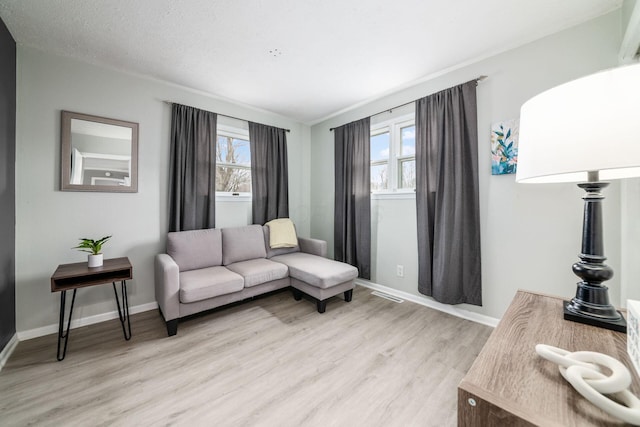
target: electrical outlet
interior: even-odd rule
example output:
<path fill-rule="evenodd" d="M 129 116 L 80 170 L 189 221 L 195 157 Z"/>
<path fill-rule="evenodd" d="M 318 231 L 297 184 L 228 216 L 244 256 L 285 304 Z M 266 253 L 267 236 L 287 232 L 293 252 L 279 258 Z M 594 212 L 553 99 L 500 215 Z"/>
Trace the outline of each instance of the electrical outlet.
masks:
<path fill-rule="evenodd" d="M 397 265 L 397 276 L 400 277 L 404 277 L 404 269 L 403 265 Z"/>

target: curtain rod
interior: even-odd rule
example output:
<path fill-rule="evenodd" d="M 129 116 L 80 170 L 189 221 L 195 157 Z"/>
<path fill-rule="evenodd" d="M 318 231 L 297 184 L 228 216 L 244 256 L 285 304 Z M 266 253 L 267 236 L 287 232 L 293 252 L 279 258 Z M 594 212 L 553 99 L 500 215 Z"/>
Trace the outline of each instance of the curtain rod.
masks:
<path fill-rule="evenodd" d="M 224 117 L 225 117 L 238 120 L 245 121 L 249 122 L 249 120 L 244 119 L 232 116 L 219 113 L 213 113 Z M 176 104 L 183 105 L 185 104 L 175 103 L 171 101 L 163 100 L 164 103 L 171 105 Z M 283 129 L 287 132 L 290 132 L 290 129 Z M 196 108 L 198 107 L 193 107 Z"/>
<path fill-rule="evenodd" d="M 397 109 L 413 103 L 417 100 L 413 100 L 397 106 L 383 110 L 368 117 L 371 117 L 388 112 L 390 113 L 395 109 Z M 481 75 L 475 79 L 470 80 L 470 81 L 474 80 L 477 82 L 481 81 L 489 77 L 485 75 Z M 337 128 L 330 128 L 329 131 L 333 131 Z"/>

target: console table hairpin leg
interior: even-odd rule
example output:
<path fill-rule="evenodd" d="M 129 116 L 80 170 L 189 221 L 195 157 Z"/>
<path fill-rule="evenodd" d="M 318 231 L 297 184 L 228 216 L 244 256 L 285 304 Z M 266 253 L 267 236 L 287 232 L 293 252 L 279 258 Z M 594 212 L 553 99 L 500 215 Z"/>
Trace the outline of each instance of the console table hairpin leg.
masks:
<path fill-rule="evenodd" d="M 127 293 L 126 280 L 122 280 L 121 283 L 122 305 L 122 310 L 121 307 L 115 282 L 112 282 L 113 287 L 117 305 L 118 309 L 119 318 L 122 325 L 123 332 L 125 340 L 130 340 L 131 336 L 131 329 L 129 313 L 128 298 Z M 125 320 L 128 326 L 125 329 Z"/>
<path fill-rule="evenodd" d="M 77 289 L 74 289 L 73 292 L 69 315 L 66 332 L 63 331 L 64 323 L 65 308 L 66 296 L 66 290 L 61 291 L 60 315 L 59 322 L 58 338 L 57 349 L 57 360 L 61 361 L 65 358 L 67 346 L 71 320 Z M 60 352 L 61 348 L 61 342 L 64 338 L 64 344 L 62 353 Z"/>
<path fill-rule="evenodd" d="M 61 361 L 65 358 L 66 354 L 68 339 L 70 331 L 70 325 L 77 289 L 73 289 L 72 299 L 67 324 L 66 331 L 64 331 L 64 323 L 66 299 L 66 290 L 61 291 L 60 316 L 58 333 L 57 356 L 57 360 Z M 112 282 L 120 321 L 122 325 L 123 333 L 124 337 L 127 341 L 131 339 L 131 329 L 129 313 L 128 298 L 126 284 L 126 280 L 121 280 L 122 308 L 121 306 L 117 291 L 116 282 Z M 64 338 L 64 346 L 61 345 Z"/>

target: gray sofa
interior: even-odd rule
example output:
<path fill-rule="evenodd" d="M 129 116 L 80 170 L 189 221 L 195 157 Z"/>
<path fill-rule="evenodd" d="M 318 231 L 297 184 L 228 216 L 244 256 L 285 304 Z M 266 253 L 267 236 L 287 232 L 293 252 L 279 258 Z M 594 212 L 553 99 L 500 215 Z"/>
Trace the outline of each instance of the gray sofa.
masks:
<path fill-rule="evenodd" d="M 326 300 L 342 292 L 346 302 L 351 301 L 354 281 L 359 272 L 353 266 L 326 258 L 326 242 L 314 239 L 298 238 L 298 247 L 273 249 L 269 245 L 269 226 L 250 225 L 241 227 L 172 232 L 167 235 L 167 253 L 157 255 L 155 261 L 155 291 L 160 310 L 165 320 L 169 336 L 177 334 L 178 319 L 279 289 L 291 287 L 295 300 L 300 300 L 303 292 L 315 299 L 318 312 L 323 313 L 326 307 Z"/>

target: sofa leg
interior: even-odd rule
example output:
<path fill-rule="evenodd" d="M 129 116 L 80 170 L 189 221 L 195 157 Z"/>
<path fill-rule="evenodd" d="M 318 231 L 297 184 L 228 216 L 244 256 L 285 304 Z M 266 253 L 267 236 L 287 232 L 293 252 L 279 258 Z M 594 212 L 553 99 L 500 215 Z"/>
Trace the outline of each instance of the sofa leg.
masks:
<path fill-rule="evenodd" d="M 353 289 L 349 290 L 344 292 L 344 298 L 345 302 L 351 302 L 352 300 L 353 293 Z"/>
<path fill-rule="evenodd" d="M 298 289 L 292 288 L 292 292 L 295 300 L 298 301 L 300 301 L 302 298 L 302 293 Z"/>
<path fill-rule="evenodd" d="M 166 324 L 168 336 L 173 336 L 177 334 L 178 324 L 178 319 L 172 319 L 174 320 L 167 321 Z"/>
<path fill-rule="evenodd" d="M 323 301 L 318 300 L 317 303 L 317 311 L 320 313 L 324 313 L 326 309 L 326 300 L 321 300 Z"/>

